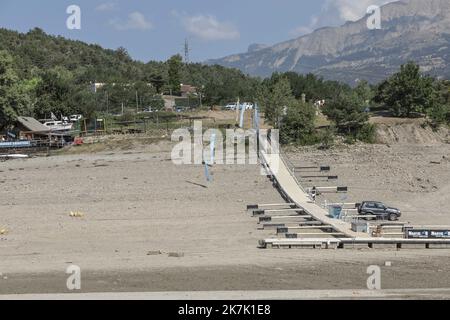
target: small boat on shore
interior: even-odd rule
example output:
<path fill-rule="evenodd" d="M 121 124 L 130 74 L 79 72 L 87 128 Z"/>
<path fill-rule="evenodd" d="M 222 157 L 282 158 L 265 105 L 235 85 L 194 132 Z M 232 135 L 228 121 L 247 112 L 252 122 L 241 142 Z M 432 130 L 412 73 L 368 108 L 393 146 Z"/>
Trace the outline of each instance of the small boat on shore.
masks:
<path fill-rule="evenodd" d="M 0 159 L 24 159 L 29 158 L 29 156 L 24 154 L 8 154 L 6 155 L 0 155 Z"/>
<path fill-rule="evenodd" d="M 47 127 L 53 132 L 62 132 L 69 131 L 73 129 L 73 123 L 62 121 L 47 121 L 49 122 L 44 122 L 43 125 Z"/>

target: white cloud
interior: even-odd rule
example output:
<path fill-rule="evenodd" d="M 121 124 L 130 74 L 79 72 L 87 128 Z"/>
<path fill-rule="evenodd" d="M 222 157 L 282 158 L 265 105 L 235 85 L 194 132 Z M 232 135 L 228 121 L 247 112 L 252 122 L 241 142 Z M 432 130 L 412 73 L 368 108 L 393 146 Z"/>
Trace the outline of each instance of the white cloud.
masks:
<path fill-rule="evenodd" d="M 113 11 L 117 9 L 117 4 L 112 2 L 107 2 L 99 5 L 95 8 L 96 11 L 105 12 L 109 11 Z"/>
<path fill-rule="evenodd" d="M 114 20 L 110 21 L 110 23 L 115 29 L 120 31 L 137 30 L 143 31 L 153 29 L 153 25 L 142 13 L 138 12 L 133 12 L 128 15 L 128 19 L 126 21 Z"/>
<path fill-rule="evenodd" d="M 187 32 L 194 36 L 203 40 L 211 41 L 216 40 L 234 40 L 240 38 L 240 32 L 232 23 L 219 21 L 217 18 L 211 15 L 206 15 L 198 14 L 200 15 L 191 16 L 181 15 L 182 22 L 184 27 Z M 180 16 L 180 15 L 175 13 L 175 15 Z"/>
<path fill-rule="evenodd" d="M 293 29 L 290 32 L 290 36 L 299 37 L 310 33 L 314 30 L 308 26 L 300 26 Z"/>
<path fill-rule="evenodd" d="M 314 16 L 311 20 L 309 25 L 307 26 L 300 26 L 290 31 L 291 36 L 298 37 L 308 34 L 314 31 L 314 30 L 317 26 L 318 21 L 318 17 Z"/>
<path fill-rule="evenodd" d="M 300 36 L 311 32 L 318 28 L 326 26 L 335 26 L 340 25 L 347 21 L 355 21 L 365 16 L 370 5 L 376 5 L 381 6 L 387 3 L 394 2 L 393 0 L 326 0 L 319 15 L 311 20 L 310 24 L 306 26 L 299 26 L 291 31 L 291 35 L 296 36 Z"/>

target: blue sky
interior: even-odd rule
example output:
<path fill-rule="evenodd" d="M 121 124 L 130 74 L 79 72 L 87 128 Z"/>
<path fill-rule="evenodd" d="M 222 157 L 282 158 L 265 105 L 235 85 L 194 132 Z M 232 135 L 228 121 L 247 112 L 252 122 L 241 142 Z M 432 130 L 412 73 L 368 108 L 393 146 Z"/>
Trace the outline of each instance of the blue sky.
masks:
<path fill-rule="evenodd" d="M 192 61 L 203 61 L 210 58 L 218 58 L 234 53 L 245 52 L 251 43 L 272 44 L 291 39 L 325 25 L 337 25 L 347 20 L 353 20 L 364 15 L 368 5 L 386 2 L 385 0 L 229 0 L 222 1 L 214 0 L 86 0 L 41 0 L 37 1 L 23 0 L 0 0 L 0 27 L 26 32 L 35 27 L 39 27 L 48 33 L 93 43 L 97 43 L 104 47 L 115 49 L 121 46 L 127 48 L 132 57 L 146 62 L 150 60 L 165 60 L 173 54 L 182 53 L 185 39 L 189 39 L 191 50 L 190 57 Z M 81 30 L 68 30 L 65 22 L 69 16 L 66 12 L 68 5 L 78 5 L 81 9 Z"/>

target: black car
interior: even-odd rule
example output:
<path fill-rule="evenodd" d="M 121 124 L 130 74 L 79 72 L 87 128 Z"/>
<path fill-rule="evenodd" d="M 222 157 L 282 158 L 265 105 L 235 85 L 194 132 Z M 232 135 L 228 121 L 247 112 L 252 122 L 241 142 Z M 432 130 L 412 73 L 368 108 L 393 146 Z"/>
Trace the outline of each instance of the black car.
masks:
<path fill-rule="evenodd" d="M 396 208 L 388 207 L 381 202 L 369 201 L 365 201 L 358 207 L 358 211 L 359 215 L 373 215 L 379 218 L 386 220 L 394 221 L 398 220 L 401 216 L 401 211 Z"/>

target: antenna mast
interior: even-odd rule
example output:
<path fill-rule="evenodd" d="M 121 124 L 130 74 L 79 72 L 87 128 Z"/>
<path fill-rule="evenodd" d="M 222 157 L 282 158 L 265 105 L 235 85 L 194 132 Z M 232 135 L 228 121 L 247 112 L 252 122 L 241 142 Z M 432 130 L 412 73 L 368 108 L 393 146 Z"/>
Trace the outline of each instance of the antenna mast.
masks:
<path fill-rule="evenodd" d="M 191 48 L 190 50 L 190 48 L 188 39 L 186 37 L 184 47 L 184 55 L 185 63 L 188 64 L 190 63 L 190 58 L 189 56 Z"/>

